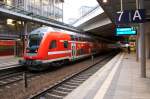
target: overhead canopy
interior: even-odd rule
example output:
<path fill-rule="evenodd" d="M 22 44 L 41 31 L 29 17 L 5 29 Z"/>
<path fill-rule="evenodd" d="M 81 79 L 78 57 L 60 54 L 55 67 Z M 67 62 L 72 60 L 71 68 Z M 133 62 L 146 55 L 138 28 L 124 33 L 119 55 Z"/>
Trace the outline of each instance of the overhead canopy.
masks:
<path fill-rule="evenodd" d="M 81 25 L 83 26 L 80 27 L 84 26 L 84 24 L 90 25 L 91 24 L 98 21 L 102 21 L 106 18 L 111 18 L 109 19 L 113 22 L 102 26 L 100 26 L 98 27 L 87 31 L 97 35 L 101 35 L 107 37 L 114 38 L 116 37 L 115 32 L 115 20 L 116 12 L 121 11 L 121 6 L 120 2 L 121 0 L 106 0 L 109 2 L 105 3 L 101 2 L 104 0 L 97 0 L 100 6 L 103 8 L 104 12 L 104 13 L 97 16 L 88 22 L 87 22 Z M 136 0 L 122 0 L 123 1 L 122 5 L 123 4 L 122 8 L 124 9 L 122 10 L 134 10 L 138 7 L 136 7 L 137 3 L 136 5 Z M 144 9 L 146 9 L 146 20 L 149 21 L 150 21 L 150 0 L 143 0 L 144 4 Z M 133 24 L 131 25 L 135 26 L 138 24 Z"/>
<path fill-rule="evenodd" d="M 100 5 L 111 19 L 114 21 L 116 12 L 120 11 L 121 10 L 121 3 L 120 2 L 121 0 L 107 0 L 108 2 L 107 3 L 103 3 L 103 0 L 97 0 Z M 135 4 L 137 3 L 135 2 L 139 0 L 122 0 L 123 3 L 122 4 L 123 4 L 122 8 L 124 9 L 122 10 L 134 10 L 138 8 L 135 6 L 139 4 Z M 144 5 L 144 9 L 146 9 L 146 19 L 149 20 L 150 18 L 150 0 L 143 0 Z"/>

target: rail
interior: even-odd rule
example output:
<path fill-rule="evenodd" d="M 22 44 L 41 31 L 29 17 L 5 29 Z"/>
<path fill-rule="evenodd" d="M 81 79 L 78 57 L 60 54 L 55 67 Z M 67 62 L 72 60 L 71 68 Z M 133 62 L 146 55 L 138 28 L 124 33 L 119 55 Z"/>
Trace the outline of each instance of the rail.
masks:
<path fill-rule="evenodd" d="M 47 98 L 47 96 L 48 94 L 48 97 L 54 99 L 52 98 L 56 99 L 55 98 L 61 99 L 63 98 L 68 94 L 74 89 L 76 88 L 92 75 L 99 69 L 103 66 L 101 65 L 97 65 L 100 63 L 106 61 L 106 62 L 110 60 L 115 54 L 116 53 L 112 53 L 108 55 L 107 55 L 99 60 L 100 61 L 96 62 L 88 67 L 78 72 L 71 75 L 60 81 L 59 81 L 53 85 L 52 85 L 48 88 L 46 88 L 42 91 L 36 92 L 38 93 L 27 98 L 30 99 L 39 99 L 43 98 L 43 99 Z"/>

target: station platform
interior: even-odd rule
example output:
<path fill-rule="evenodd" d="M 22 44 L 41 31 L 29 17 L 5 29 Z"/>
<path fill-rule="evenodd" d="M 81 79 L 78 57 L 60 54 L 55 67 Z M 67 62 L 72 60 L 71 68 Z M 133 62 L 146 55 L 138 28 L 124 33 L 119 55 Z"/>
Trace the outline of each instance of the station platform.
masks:
<path fill-rule="evenodd" d="M 140 73 L 140 62 L 137 62 L 135 53 L 128 54 L 126 53 L 121 53 L 116 56 L 110 61 L 87 80 L 77 88 L 64 98 L 65 99 L 150 99 L 150 60 L 147 60 L 147 77 L 145 78 L 141 78 Z"/>
<path fill-rule="evenodd" d="M 21 66 L 18 64 L 18 60 L 23 58 L 19 57 L 11 56 L 3 56 L 1 57 L 0 58 L 0 70 L 11 68 Z"/>

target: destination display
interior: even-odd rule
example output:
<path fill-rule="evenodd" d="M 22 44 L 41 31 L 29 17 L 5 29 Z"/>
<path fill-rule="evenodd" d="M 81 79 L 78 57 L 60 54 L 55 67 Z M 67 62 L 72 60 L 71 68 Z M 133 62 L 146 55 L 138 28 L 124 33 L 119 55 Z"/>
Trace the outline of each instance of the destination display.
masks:
<path fill-rule="evenodd" d="M 137 33 L 135 28 L 131 27 L 117 27 L 116 30 L 116 34 L 117 36 L 124 35 L 136 35 Z"/>

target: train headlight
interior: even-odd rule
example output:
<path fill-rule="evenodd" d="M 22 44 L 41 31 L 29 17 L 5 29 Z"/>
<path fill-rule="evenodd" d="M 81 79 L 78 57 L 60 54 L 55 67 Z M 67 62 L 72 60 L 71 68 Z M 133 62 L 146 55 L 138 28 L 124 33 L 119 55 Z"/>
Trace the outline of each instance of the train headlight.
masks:
<path fill-rule="evenodd" d="M 38 51 L 36 48 L 35 52 L 37 53 Z"/>
<path fill-rule="evenodd" d="M 31 50 L 26 50 L 26 54 L 27 53 Z"/>
<path fill-rule="evenodd" d="M 35 60 L 34 62 L 33 60 L 32 65 L 36 65 L 37 64 Z"/>

